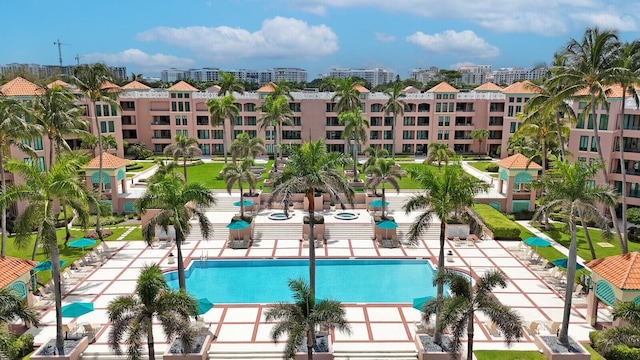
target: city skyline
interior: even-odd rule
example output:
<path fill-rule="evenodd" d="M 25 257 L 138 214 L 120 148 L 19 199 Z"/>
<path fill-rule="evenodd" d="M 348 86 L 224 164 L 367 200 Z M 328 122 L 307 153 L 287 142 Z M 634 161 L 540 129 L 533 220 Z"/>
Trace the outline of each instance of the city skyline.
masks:
<path fill-rule="evenodd" d="M 580 39 L 586 28 L 596 26 L 618 30 L 621 41 L 631 41 L 637 36 L 638 22 L 639 4 L 621 6 L 617 0 L 595 0 L 584 4 L 563 0 L 550 4 L 527 1 L 514 2 L 492 1 L 470 4 L 454 1 L 430 4 L 415 0 L 400 0 L 390 3 L 379 0 L 348 0 L 337 2 L 333 0 L 280 0 L 271 2 L 252 0 L 189 2 L 188 6 L 170 1 L 136 2 L 112 1 L 106 9 L 97 3 L 72 0 L 63 3 L 29 0 L 4 4 L 6 12 L 14 15 L 5 19 L 5 27 L 18 30 L 20 35 L 6 38 L 0 56 L 0 63 L 33 63 L 55 65 L 59 63 L 57 41 L 61 43 L 63 65 L 82 63 L 102 61 L 111 66 L 126 66 L 129 71 L 157 77 L 161 70 L 171 68 L 186 69 L 197 68 L 244 69 L 261 70 L 276 67 L 299 67 L 307 70 L 311 80 L 333 68 L 385 68 L 406 79 L 409 69 L 435 67 L 449 69 L 468 64 L 491 65 L 494 70 L 503 67 L 530 67 L 550 61 L 554 52 L 560 49 L 572 38 Z"/>

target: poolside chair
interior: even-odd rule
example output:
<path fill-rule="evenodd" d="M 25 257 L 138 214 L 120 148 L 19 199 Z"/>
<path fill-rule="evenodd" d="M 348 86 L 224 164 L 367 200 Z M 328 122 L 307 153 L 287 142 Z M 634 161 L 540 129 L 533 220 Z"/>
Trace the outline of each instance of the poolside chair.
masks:
<path fill-rule="evenodd" d="M 543 271 L 545 270 L 549 263 L 550 262 L 546 259 L 545 259 L 539 264 L 534 264 L 533 266 L 534 270 L 538 270 Z"/>
<path fill-rule="evenodd" d="M 382 239 L 382 247 L 387 248 L 394 248 L 392 239 Z"/>
<path fill-rule="evenodd" d="M 95 340 L 97 334 L 101 328 L 102 327 L 98 324 L 94 324 L 84 323 L 82 325 L 84 332 L 84 336 L 87 336 L 88 338 L 89 343 L 93 343 Z"/>
<path fill-rule="evenodd" d="M 539 324 L 537 321 L 534 321 L 530 322 L 528 327 L 526 327 L 527 332 L 530 336 L 534 336 L 539 333 L 539 332 L 538 328 Z"/>
<path fill-rule="evenodd" d="M 470 247 L 473 246 L 475 246 L 475 243 L 472 237 L 467 237 L 466 240 L 466 245 Z"/>
<path fill-rule="evenodd" d="M 454 244 L 456 247 L 461 246 L 461 241 L 459 237 L 454 237 Z"/>
<path fill-rule="evenodd" d="M 305 233 L 306 234 L 303 234 L 302 244 L 303 248 L 308 248 L 309 246 L 309 234 Z"/>
<path fill-rule="evenodd" d="M 315 247 L 318 248 L 322 248 L 324 244 L 324 240 L 320 234 L 316 234 L 315 237 L 316 237 L 315 242 Z"/>
<path fill-rule="evenodd" d="M 392 247 L 396 248 L 400 246 L 398 239 L 396 234 L 393 234 L 391 238 L 392 243 Z"/>
<path fill-rule="evenodd" d="M 573 296 L 576 297 L 581 297 L 585 295 L 582 293 L 583 289 L 583 286 L 580 284 L 577 284 L 573 293 Z"/>
<path fill-rule="evenodd" d="M 493 336 L 497 337 L 501 336 L 496 323 L 492 321 L 486 321 L 484 324 L 488 331 L 491 336 Z"/>
<path fill-rule="evenodd" d="M 380 234 L 376 234 L 375 238 L 376 240 L 376 242 L 379 247 L 383 246 L 383 240 L 381 235 Z"/>
<path fill-rule="evenodd" d="M 77 339 L 82 337 L 81 328 L 80 328 L 78 323 L 67 323 L 69 324 L 64 324 L 62 325 L 62 329 L 65 339 Z"/>
<path fill-rule="evenodd" d="M 556 335 L 559 333 L 560 327 L 562 324 L 561 322 L 553 322 L 549 321 L 545 323 L 545 327 L 549 330 L 550 334 L 555 335 Z"/>

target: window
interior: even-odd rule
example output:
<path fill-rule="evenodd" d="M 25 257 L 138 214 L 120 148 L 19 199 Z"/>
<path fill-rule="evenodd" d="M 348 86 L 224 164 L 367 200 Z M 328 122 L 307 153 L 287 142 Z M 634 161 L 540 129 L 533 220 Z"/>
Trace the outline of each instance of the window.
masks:
<path fill-rule="evenodd" d="M 522 97 L 517 97 L 516 100 L 517 103 L 521 103 L 522 101 Z"/>
<path fill-rule="evenodd" d="M 578 107 L 578 109 L 585 109 L 587 105 L 587 103 L 585 102 L 579 102 Z"/>
<path fill-rule="evenodd" d="M 222 153 L 224 151 L 224 147 L 223 144 L 214 144 L 214 151 L 217 153 Z"/>
<path fill-rule="evenodd" d="M 436 104 L 436 110 L 434 111 L 438 112 L 441 112 L 441 103 L 439 102 L 437 103 Z"/>
<path fill-rule="evenodd" d="M 450 102 L 449 105 L 449 111 L 447 112 L 454 112 L 455 103 L 454 102 Z"/>
<path fill-rule="evenodd" d="M 208 116 L 197 116 L 196 121 L 197 121 L 197 125 L 208 125 L 209 123 L 209 121 Z"/>
<path fill-rule="evenodd" d="M 418 120 L 417 125 L 420 126 L 429 126 L 429 117 L 418 117 Z"/>
<path fill-rule="evenodd" d="M 608 115 L 606 114 L 602 114 L 600 117 L 599 130 L 607 130 L 608 128 Z"/>
<path fill-rule="evenodd" d="M 379 131 L 370 131 L 370 134 L 369 139 L 374 140 L 380 139 L 379 138 Z"/>
<path fill-rule="evenodd" d="M 212 138 L 217 139 L 223 139 L 223 130 L 213 130 L 214 137 Z"/>
<path fill-rule="evenodd" d="M 514 112 L 514 108 L 511 104 L 509 107 L 508 105 L 508 115 L 509 117 L 513 117 Z"/>
<path fill-rule="evenodd" d="M 416 137 L 417 139 L 426 140 L 428 139 L 428 131 L 424 130 L 421 130 L 416 132 Z"/>
<path fill-rule="evenodd" d="M 245 111 L 250 112 L 255 112 L 256 110 L 256 104 L 252 103 L 249 103 L 245 104 Z"/>
<path fill-rule="evenodd" d="M 179 116 L 175 116 L 175 122 L 176 126 L 180 126 L 181 124 L 181 117 Z"/>
<path fill-rule="evenodd" d="M 45 169 L 44 161 L 44 157 L 39 157 L 36 159 L 36 163 L 35 163 L 37 170 L 42 171 L 46 170 Z M 32 164 L 33 159 L 29 157 L 23 159 L 26 164 Z"/>
<path fill-rule="evenodd" d="M 117 116 L 117 110 L 116 108 L 112 106 L 111 109 L 111 116 Z"/>
<path fill-rule="evenodd" d="M 371 112 L 381 112 L 382 110 L 382 105 L 377 103 L 373 103 L 375 104 L 371 104 Z"/>
<path fill-rule="evenodd" d="M 109 112 L 109 105 L 105 104 L 103 104 L 103 114 L 104 116 L 108 116 Z"/>
<path fill-rule="evenodd" d="M 270 130 L 266 130 L 265 133 L 265 140 L 272 140 L 271 136 L 271 132 L 273 131 Z"/>
<path fill-rule="evenodd" d="M 202 152 L 202 155 L 211 155 L 210 144 L 200 144 L 200 148 Z"/>
<path fill-rule="evenodd" d="M 579 150 L 582 151 L 587 151 L 588 143 L 588 136 L 582 136 L 580 137 Z"/>
<path fill-rule="evenodd" d="M 210 138 L 210 134 L 209 130 L 197 130 L 197 138 L 200 139 L 208 139 Z"/>
<path fill-rule="evenodd" d="M 185 111 L 189 112 L 190 110 L 190 103 L 188 102 L 183 103 L 185 104 Z"/>
<path fill-rule="evenodd" d="M 98 104 L 95 105 L 96 112 L 96 116 L 102 116 L 102 109 L 100 105 Z"/>
<path fill-rule="evenodd" d="M 115 132 L 115 130 L 114 121 L 108 121 L 108 130 L 110 131 L 107 131 L 111 133 Z"/>
<path fill-rule="evenodd" d="M 187 126 L 188 124 L 187 116 L 182 116 L 182 124 L 183 126 Z"/>
<path fill-rule="evenodd" d="M 580 129 L 584 129 L 584 118 L 583 114 L 578 114 L 577 117 L 577 121 L 576 128 Z"/>
<path fill-rule="evenodd" d="M 240 126 L 244 125 L 242 123 L 242 118 L 243 117 L 239 116 L 235 118 L 235 124 L 236 126 Z"/>
<path fill-rule="evenodd" d="M 34 143 L 33 150 L 39 151 L 37 150 L 43 150 L 43 146 L 42 137 L 35 137 L 34 139 Z"/>
<path fill-rule="evenodd" d="M 233 139 L 236 139 L 238 136 L 239 135 L 243 133 L 243 131 L 241 130 L 234 130 L 233 137 Z"/>
<path fill-rule="evenodd" d="M 175 102 L 171 102 L 171 110 L 172 112 L 176 112 L 177 110 L 177 103 Z M 174 95 L 173 93 L 172 95 Z"/>
<path fill-rule="evenodd" d="M 593 129 L 594 127 L 594 125 L 593 114 L 589 114 L 588 117 L 588 123 L 587 128 L 589 129 Z"/>
<path fill-rule="evenodd" d="M 517 128 L 517 123 L 515 122 L 511 122 L 510 125 L 510 132 L 511 134 L 515 133 L 515 132 Z"/>
<path fill-rule="evenodd" d="M 403 131 L 403 139 L 407 140 L 410 139 L 414 139 L 414 131 L 410 131 L 407 130 Z"/>
<path fill-rule="evenodd" d="M 442 94 L 436 94 L 436 99 L 442 99 Z"/>
<path fill-rule="evenodd" d="M 578 161 L 582 163 L 586 163 L 586 157 L 578 157 Z"/>
<path fill-rule="evenodd" d="M 184 110 L 184 103 L 182 102 L 178 102 L 178 110 L 179 112 L 183 112 Z"/>
<path fill-rule="evenodd" d="M 437 140 L 442 140 L 443 138 L 443 130 L 438 130 L 437 135 Z"/>
<path fill-rule="evenodd" d="M 448 116 L 439 116 L 438 119 L 438 126 L 449 126 L 450 124 L 450 117 Z"/>
<path fill-rule="evenodd" d="M 100 132 L 102 133 L 106 133 L 107 131 L 107 125 L 105 121 L 101 121 L 100 124 Z"/>
<path fill-rule="evenodd" d="M 24 139 L 23 138 L 22 143 L 25 145 L 29 147 L 31 147 L 32 146 L 31 141 L 31 139 Z"/>
<path fill-rule="evenodd" d="M 182 130 L 176 130 L 176 136 L 181 136 L 182 134 Z"/>
<path fill-rule="evenodd" d="M 257 135 L 257 131 L 255 130 L 247 130 L 246 132 L 249 136 L 251 138 L 255 138 Z"/>
<path fill-rule="evenodd" d="M 599 138 L 597 142 L 595 136 L 592 136 L 591 139 L 591 146 L 590 151 L 592 152 L 596 152 L 598 148 L 597 149 L 599 140 Z"/>
<path fill-rule="evenodd" d="M 595 186 L 595 180 L 587 180 L 586 183 L 586 187 L 589 189 L 593 189 Z"/>
<path fill-rule="evenodd" d="M 161 144 L 155 144 L 154 150 L 156 153 L 160 153 L 163 152 L 163 145 Z M 172 95 L 174 95 L 173 93 Z"/>
<path fill-rule="evenodd" d="M 301 138 L 301 131 L 296 131 L 285 130 L 282 134 L 282 140 L 300 140 Z"/>
<path fill-rule="evenodd" d="M 171 98 L 176 98 L 176 93 L 171 93 Z"/>
<path fill-rule="evenodd" d="M 257 120 L 255 116 L 248 116 L 247 118 L 246 116 L 247 124 L 247 125 L 251 126 L 255 126 L 257 122 Z"/>
<path fill-rule="evenodd" d="M 335 112 L 336 103 L 327 103 L 326 106 L 326 112 Z"/>
<path fill-rule="evenodd" d="M 406 117 L 405 115 L 404 120 L 404 126 L 414 126 L 415 124 L 415 117 Z"/>
<path fill-rule="evenodd" d="M 383 138 L 386 140 L 390 140 L 393 139 L 393 132 L 391 131 L 385 130 L 383 134 Z"/>
<path fill-rule="evenodd" d="M 515 99 L 514 97 L 509 97 L 509 102 L 512 103 L 516 100 Z"/>
<path fill-rule="evenodd" d="M 290 109 L 294 112 L 300 112 L 301 110 L 301 104 L 299 103 L 290 103 L 289 105 Z"/>
<path fill-rule="evenodd" d="M 301 126 L 301 117 L 295 116 L 294 116 L 292 120 L 292 124 L 294 124 L 291 126 Z"/>

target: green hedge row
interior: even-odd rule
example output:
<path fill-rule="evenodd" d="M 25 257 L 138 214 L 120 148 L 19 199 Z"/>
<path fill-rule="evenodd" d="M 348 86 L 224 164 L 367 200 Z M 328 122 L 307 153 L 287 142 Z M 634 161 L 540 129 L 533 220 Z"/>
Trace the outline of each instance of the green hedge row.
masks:
<path fill-rule="evenodd" d="M 521 230 L 517 225 L 517 224 L 510 220 L 503 214 L 487 204 L 474 204 L 473 209 L 478 215 L 489 229 L 493 232 L 494 239 L 519 239 Z"/>

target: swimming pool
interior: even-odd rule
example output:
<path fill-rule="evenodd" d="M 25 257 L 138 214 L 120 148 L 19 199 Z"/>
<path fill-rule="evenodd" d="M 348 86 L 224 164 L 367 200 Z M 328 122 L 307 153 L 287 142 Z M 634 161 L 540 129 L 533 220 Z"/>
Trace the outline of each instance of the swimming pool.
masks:
<path fill-rule="evenodd" d="M 429 296 L 435 296 L 436 290 L 432 284 L 433 268 L 429 260 L 411 259 L 396 260 L 348 259 L 316 260 L 316 286 L 317 298 L 331 298 L 347 303 L 411 303 L 413 298 Z M 194 261 L 186 272 L 187 292 L 198 298 L 206 297 L 215 304 L 220 303 L 236 304 L 241 303 L 274 303 L 282 301 L 292 301 L 291 292 L 288 287 L 288 279 L 303 277 L 308 279 L 308 260 L 278 260 L 220 260 Z M 164 275 L 172 288 L 178 288 L 177 272 L 173 271 Z"/>

